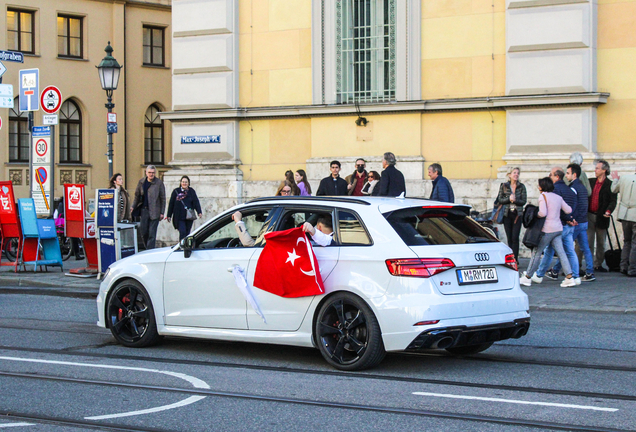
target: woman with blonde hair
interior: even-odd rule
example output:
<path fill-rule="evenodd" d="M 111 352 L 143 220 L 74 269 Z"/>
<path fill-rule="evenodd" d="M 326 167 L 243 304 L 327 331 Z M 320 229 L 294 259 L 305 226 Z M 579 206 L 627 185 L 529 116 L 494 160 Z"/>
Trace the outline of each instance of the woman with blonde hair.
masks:
<path fill-rule="evenodd" d="M 285 180 L 281 184 L 278 188 L 276 194 L 276 196 L 289 196 L 293 195 L 292 190 L 293 192 L 292 185 L 289 181 Z"/>
<path fill-rule="evenodd" d="M 131 203 L 129 195 L 125 189 L 123 185 L 123 177 L 121 173 L 115 173 L 110 179 L 109 184 L 109 188 L 113 189 L 117 189 L 119 191 L 118 216 L 118 222 L 127 221 L 132 221 L 131 212 Z"/>
<path fill-rule="evenodd" d="M 498 211 L 503 212 L 503 223 L 506 234 L 508 245 L 513 251 L 516 260 L 518 261 L 520 232 L 522 224 L 522 218 L 523 208 L 527 201 L 527 192 L 524 184 L 519 181 L 520 171 L 520 167 L 514 167 L 507 173 L 508 181 L 501 184 L 497 199 L 497 203 L 502 206 Z"/>

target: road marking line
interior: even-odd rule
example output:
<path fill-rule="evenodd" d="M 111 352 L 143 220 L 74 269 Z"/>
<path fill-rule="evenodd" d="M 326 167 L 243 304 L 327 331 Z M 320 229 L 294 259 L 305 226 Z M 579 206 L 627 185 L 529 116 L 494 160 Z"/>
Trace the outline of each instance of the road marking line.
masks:
<path fill-rule="evenodd" d="M 182 379 L 190 383 L 196 388 L 210 389 L 210 386 L 204 381 L 195 377 L 181 373 L 162 370 L 136 367 L 109 365 L 91 364 L 61 361 L 11 357 L 0 356 L 0 360 L 17 361 L 23 362 L 51 364 L 69 366 L 76 366 L 106 369 L 125 370 L 158 373 Z M 176 408 L 197 402 L 202 399 L 206 398 L 206 396 L 193 396 L 173 404 L 142 410 L 116 414 L 91 417 L 83 417 L 91 420 L 123 417 L 146 414 Z"/>
<path fill-rule="evenodd" d="M 37 425 L 35 424 L 21 422 L 23 423 L 10 423 L 0 424 L 0 428 L 18 427 L 29 426 Z"/>
<path fill-rule="evenodd" d="M 589 406 L 582 405 L 566 404 L 557 403 L 539 402 L 516 400 L 495 398 L 471 396 L 444 394 L 421 392 L 414 392 L 411 394 L 422 396 L 429 396 L 446 398 L 461 399 L 485 401 L 498 402 L 516 404 L 520 404 L 535 405 L 577 409 L 592 410 L 610 412 L 615 412 L 620 409 Z"/>
<path fill-rule="evenodd" d="M 181 401 L 173 404 L 142 410 L 124 413 L 98 416 L 88 417 L 84 417 L 84 419 L 89 420 L 100 420 L 139 415 L 163 411 L 188 405 L 196 402 L 207 397 L 205 396 L 193 396 Z"/>

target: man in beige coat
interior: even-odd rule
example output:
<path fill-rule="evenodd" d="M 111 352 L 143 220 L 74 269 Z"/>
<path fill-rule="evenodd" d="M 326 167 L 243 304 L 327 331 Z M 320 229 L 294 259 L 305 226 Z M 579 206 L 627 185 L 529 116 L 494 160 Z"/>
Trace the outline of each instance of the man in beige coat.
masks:
<path fill-rule="evenodd" d="M 620 193 L 620 201 L 617 214 L 618 219 L 622 224 L 624 236 L 624 243 L 622 251 L 620 264 L 621 272 L 631 277 L 636 277 L 636 174 L 619 176 L 615 171 L 611 175 L 613 180 L 611 189 L 612 193 Z"/>

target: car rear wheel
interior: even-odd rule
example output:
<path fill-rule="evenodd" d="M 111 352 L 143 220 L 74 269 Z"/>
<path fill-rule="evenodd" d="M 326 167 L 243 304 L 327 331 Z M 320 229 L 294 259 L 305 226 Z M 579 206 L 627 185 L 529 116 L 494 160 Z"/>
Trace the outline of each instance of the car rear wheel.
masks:
<path fill-rule="evenodd" d="M 360 370 L 373 367 L 380 363 L 385 355 L 385 351 L 378 322 L 375 316 L 367 304 L 357 296 L 347 293 L 338 293 L 329 298 L 320 308 L 315 324 L 314 333 L 320 352 L 328 363 L 339 370 Z"/>
<path fill-rule="evenodd" d="M 159 340 L 153 307 L 148 294 L 141 284 L 134 280 L 125 280 L 116 285 L 108 300 L 107 313 L 107 318 L 111 332 L 117 341 L 125 346 L 138 348 L 152 345 Z"/>
<path fill-rule="evenodd" d="M 452 354 L 457 356 L 461 356 L 475 354 L 485 351 L 493 345 L 493 341 L 481 344 L 475 345 L 470 345 L 461 347 L 457 347 L 447 348 L 446 351 Z"/>

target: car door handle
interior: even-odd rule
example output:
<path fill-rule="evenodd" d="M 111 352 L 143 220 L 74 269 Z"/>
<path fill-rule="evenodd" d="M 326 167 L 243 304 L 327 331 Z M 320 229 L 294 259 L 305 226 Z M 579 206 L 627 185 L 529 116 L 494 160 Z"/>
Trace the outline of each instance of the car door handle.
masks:
<path fill-rule="evenodd" d="M 235 268 L 240 266 L 236 264 L 234 265 L 233 265 L 226 270 L 231 273 L 232 273 L 234 269 Z"/>

